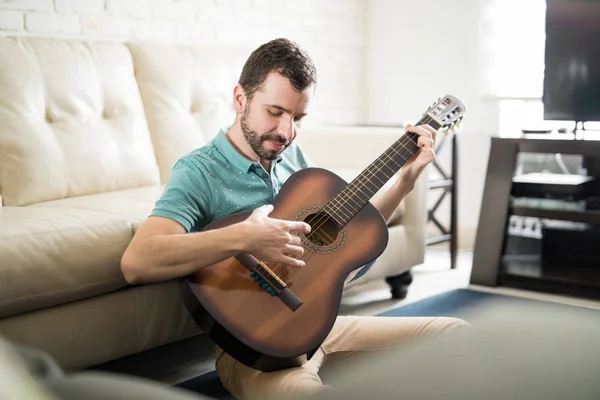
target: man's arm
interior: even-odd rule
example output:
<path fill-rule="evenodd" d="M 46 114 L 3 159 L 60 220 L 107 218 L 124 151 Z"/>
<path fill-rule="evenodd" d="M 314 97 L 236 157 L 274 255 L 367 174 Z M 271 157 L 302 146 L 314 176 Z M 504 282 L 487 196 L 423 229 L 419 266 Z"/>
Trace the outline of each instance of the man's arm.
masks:
<path fill-rule="evenodd" d="M 431 126 L 427 125 L 412 126 L 408 125 L 406 131 L 415 133 L 419 136 L 417 144 L 419 148 L 418 152 L 402 166 L 398 179 L 387 189 L 382 190 L 374 196 L 371 202 L 378 210 L 387 222 L 400 203 L 413 189 L 418 178 L 426 166 L 435 159 L 435 136 L 436 132 Z"/>
<path fill-rule="evenodd" d="M 379 192 L 374 196 L 371 202 L 382 215 L 387 222 L 400 203 L 410 192 L 414 187 L 414 183 L 411 184 L 405 180 L 401 179 L 397 179 L 390 187 Z"/>
<path fill-rule="evenodd" d="M 267 217 L 273 208 L 270 204 L 256 209 L 245 221 L 222 228 L 200 232 L 188 233 L 180 223 L 167 218 L 152 216 L 139 228 L 122 257 L 121 268 L 127 282 L 131 284 L 158 282 L 174 279 L 188 275 L 203 267 L 211 265 L 241 252 L 250 253 L 260 260 L 283 263 L 291 266 L 302 267 L 305 263 L 299 259 L 303 253 L 298 232 L 310 233 L 309 225 L 300 221 L 286 221 Z"/>
<path fill-rule="evenodd" d="M 147 283 L 164 281 L 188 275 L 203 267 L 223 260 L 245 249 L 243 234 L 243 227 L 238 223 L 225 228 L 195 233 L 187 233 L 185 228 L 179 223 L 167 218 L 150 216 L 138 230 L 125 252 L 121 261 L 121 268 L 127 282 L 131 284 Z"/>

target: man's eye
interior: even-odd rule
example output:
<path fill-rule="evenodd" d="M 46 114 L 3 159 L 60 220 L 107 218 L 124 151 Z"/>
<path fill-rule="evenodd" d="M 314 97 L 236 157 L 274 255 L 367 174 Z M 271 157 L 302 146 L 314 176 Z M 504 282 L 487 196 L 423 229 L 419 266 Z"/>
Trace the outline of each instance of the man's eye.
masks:
<path fill-rule="evenodd" d="M 278 117 L 282 115 L 282 113 L 281 112 L 275 113 L 271 111 L 268 111 L 269 114 L 274 117 Z"/>

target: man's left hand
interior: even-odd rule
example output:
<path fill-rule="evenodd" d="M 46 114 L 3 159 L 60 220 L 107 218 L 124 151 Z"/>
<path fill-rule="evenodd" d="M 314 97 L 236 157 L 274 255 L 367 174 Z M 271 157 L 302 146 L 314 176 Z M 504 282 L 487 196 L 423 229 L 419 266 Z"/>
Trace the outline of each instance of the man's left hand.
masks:
<path fill-rule="evenodd" d="M 406 128 L 406 132 L 412 132 L 418 135 L 418 143 L 419 149 L 402 167 L 400 171 L 400 179 L 413 186 L 420 175 L 428 164 L 435 160 L 435 147 L 436 131 L 429 124 L 414 126 L 407 124 Z"/>

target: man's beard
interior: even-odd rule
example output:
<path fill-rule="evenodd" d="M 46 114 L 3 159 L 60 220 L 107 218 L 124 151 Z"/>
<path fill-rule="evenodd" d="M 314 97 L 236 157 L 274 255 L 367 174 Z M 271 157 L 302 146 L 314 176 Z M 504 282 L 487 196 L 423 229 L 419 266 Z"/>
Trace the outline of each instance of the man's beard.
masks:
<path fill-rule="evenodd" d="M 262 159 L 271 161 L 276 159 L 279 155 L 282 152 L 292 143 L 288 141 L 285 138 L 273 132 L 265 134 L 261 136 L 255 131 L 251 130 L 248 124 L 249 106 L 246 106 L 241 118 L 241 128 L 245 138 L 248 143 L 256 154 Z M 282 144 L 286 147 L 279 151 L 265 148 L 263 143 L 269 140 Z"/>

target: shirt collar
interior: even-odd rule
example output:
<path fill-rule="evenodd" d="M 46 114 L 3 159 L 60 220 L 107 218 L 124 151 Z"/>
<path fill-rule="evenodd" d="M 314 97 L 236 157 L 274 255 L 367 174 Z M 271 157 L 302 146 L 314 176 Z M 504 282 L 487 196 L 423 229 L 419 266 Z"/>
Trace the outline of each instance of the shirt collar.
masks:
<path fill-rule="evenodd" d="M 240 153 L 231 143 L 225 134 L 229 131 L 229 127 L 220 129 L 217 135 L 214 139 L 213 142 L 216 147 L 223 155 L 232 164 L 243 172 L 248 173 L 254 165 L 260 166 L 260 163 L 251 161 Z M 274 163 L 271 163 L 271 169 L 273 169 L 274 165 L 282 160 L 281 154 L 277 158 Z"/>

